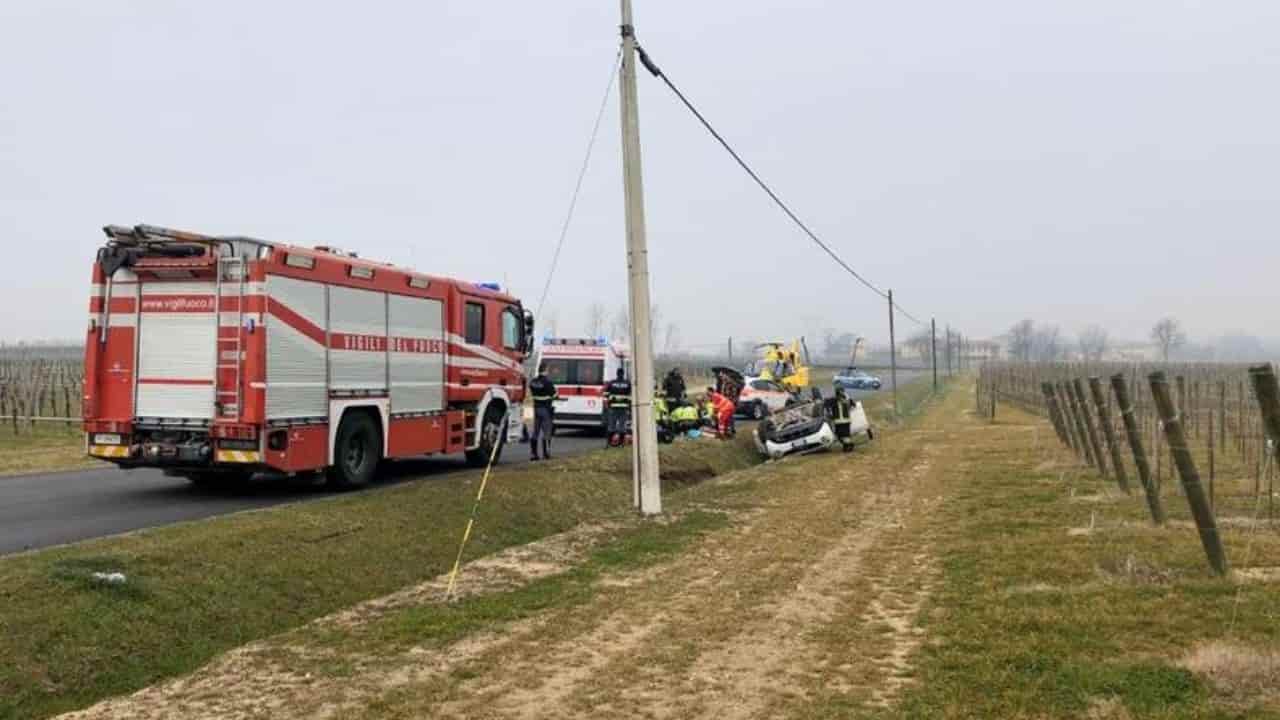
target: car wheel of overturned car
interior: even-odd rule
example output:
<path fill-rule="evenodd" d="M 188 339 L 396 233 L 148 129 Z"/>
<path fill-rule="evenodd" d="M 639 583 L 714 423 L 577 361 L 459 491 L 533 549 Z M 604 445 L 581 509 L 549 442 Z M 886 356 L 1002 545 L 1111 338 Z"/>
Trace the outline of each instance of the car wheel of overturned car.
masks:
<path fill-rule="evenodd" d="M 752 418 L 756 420 L 763 420 L 768 414 L 768 410 L 766 406 L 763 402 L 756 402 L 752 409 Z"/>
<path fill-rule="evenodd" d="M 372 481 L 381 458 L 381 435 L 372 417 L 364 412 L 348 412 L 340 423 L 335 442 L 334 464 L 329 473 L 329 484 L 335 488 L 346 489 L 362 487 Z"/>

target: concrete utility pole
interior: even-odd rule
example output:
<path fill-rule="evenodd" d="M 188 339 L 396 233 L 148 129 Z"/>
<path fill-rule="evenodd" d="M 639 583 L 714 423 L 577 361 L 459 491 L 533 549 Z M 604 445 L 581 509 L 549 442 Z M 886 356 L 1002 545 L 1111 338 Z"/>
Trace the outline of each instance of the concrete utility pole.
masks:
<path fill-rule="evenodd" d="M 635 400 L 633 436 L 634 502 L 642 515 L 661 513 L 661 499 L 656 431 L 653 408 L 654 365 L 653 360 L 649 286 L 638 117 L 638 99 L 636 81 L 636 46 L 630 0 L 621 0 L 621 21 L 622 55 L 620 89 L 629 300 L 632 312 L 633 390 Z"/>
<path fill-rule="evenodd" d="M 887 293 L 888 297 L 890 342 L 891 348 L 891 374 L 892 392 L 895 416 L 899 412 L 898 398 L 898 392 L 896 370 L 896 341 L 895 334 L 893 294 L 890 288 Z"/>

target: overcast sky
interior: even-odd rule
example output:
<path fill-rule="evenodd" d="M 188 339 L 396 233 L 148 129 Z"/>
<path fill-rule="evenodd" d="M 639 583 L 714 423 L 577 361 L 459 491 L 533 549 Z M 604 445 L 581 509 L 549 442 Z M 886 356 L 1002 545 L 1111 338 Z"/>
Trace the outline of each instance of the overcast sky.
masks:
<path fill-rule="evenodd" d="M 1176 315 L 1199 340 L 1233 329 L 1273 337 L 1280 231 L 1280 2 L 1257 1 L 875 2 L 635 0 L 638 37 L 654 58 L 821 236 L 911 313 L 982 336 L 1001 333 L 1022 316 L 1061 325 L 1067 334 L 1098 321 L 1118 336 L 1143 338 L 1158 316 Z M 618 7 L 612 0 L 541 2 L 212 3 L 10 0 L 0 3 L 0 242 L 7 267 L 0 338 L 78 338 L 83 330 L 90 265 L 104 224 L 148 223 L 306 244 L 333 244 L 433 273 L 506 283 L 531 305 L 536 302 L 616 50 Z M 677 319 L 684 345 L 845 329 L 879 340 L 887 334 L 884 302 L 846 277 L 785 219 L 654 78 L 642 74 L 639 90 L 653 293 L 666 319 Z M 545 314 L 556 313 L 561 334 L 578 330 L 593 299 L 618 309 L 626 297 L 617 92 L 613 93 Z"/>

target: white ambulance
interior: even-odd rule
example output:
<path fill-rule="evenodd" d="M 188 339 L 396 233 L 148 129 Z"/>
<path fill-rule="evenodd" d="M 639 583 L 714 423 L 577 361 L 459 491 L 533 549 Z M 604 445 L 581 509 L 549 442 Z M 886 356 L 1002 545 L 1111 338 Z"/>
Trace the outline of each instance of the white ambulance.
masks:
<path fill-rule="evenodd" d="M 559 398 L 556 403 L 555 427 L 562 428 L 604 429 L 604 385 L 615 378 L 618 369 L 622 368 L 628 378 L 631 374 L 629 350 L 626 345 L 603 337 L 593 338 L 564 338 L 544 337 L 538 349 L 537 367 L 545 367 L 548 378 L 556 385 Z"/>

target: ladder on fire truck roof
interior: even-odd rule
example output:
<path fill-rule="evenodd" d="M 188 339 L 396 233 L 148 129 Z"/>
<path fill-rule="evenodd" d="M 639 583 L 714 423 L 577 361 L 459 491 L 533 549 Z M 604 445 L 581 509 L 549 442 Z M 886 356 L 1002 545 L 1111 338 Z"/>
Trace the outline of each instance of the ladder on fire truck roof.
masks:
<path fill-rule="evenodd" d="M 244 322 L 245 285 L 246 277 L 246 259 L 237 254 L 218 257 L 215 288 L 215 399 L 215 418 L 220 417 L 238 418 L 240 414 L 243 358 L 242 345 L 242 334 Z M 235 331 L 226 337 L 222 332 L 223 286 L 226 281 L 234 282 L 234 292 L 236 311 Z M 234 385 L 228 390 L 222 381 L 224 370 L 234 370 Z"/>

